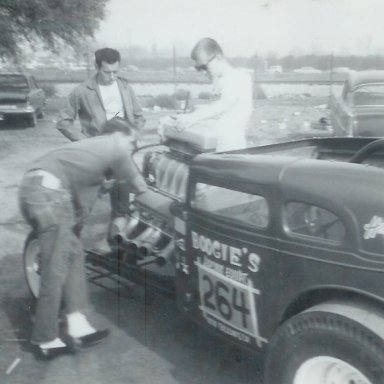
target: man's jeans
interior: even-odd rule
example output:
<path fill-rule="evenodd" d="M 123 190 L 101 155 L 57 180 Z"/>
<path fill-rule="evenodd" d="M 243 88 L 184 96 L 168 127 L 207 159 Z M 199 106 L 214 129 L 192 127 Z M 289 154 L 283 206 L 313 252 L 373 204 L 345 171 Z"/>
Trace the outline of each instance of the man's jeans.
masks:
<path fill-rule="evenodd" d="M 22 184 L 19 195 L 21 212 L 29 224 L 33 227 L 37 234 L 41 250 L 41 274 L 39 295 L 36 308 L 34 325 L 31 341 L 35 343 L 47 342 L 58 337 L 58 322 L 61 305 L 64 304 L 64 310 L 68 313 L 82 311 L 88 307 L 88 298 L 83 248 L 79 238 L 75 235 L 74 230 L 76 223 L 75 215 L 70 193 L 63 188 L 51 189 L 41 186 L 41 176 L 26 176 Z"/>

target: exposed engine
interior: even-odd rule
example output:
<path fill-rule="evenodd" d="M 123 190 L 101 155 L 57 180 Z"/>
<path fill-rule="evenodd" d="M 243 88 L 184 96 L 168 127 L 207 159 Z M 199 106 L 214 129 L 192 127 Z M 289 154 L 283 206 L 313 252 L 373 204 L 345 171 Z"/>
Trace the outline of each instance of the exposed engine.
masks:
<path fill-rule="evenodd" d="M 216 136 L 201 130 L 186 130 L 180 133 L 170 128 L 165 133 L 164 146 L 145 154 L 143 162 L 143 174 L 149 187 L 149 193 L 136 197 L 131 205 L 132 209 L 128 218 L 120 218 L 113 223 L 110 235 L 115 241 L 119 249 L 119 256 L 124 261 L 133 262 L 140 267 L 153 263 L 163 267 L 172 257 L 174 249 L 173 230 L 173 217 L 170 208 L 175 201 L 185 201 L 187 189 L 187 183 L 189 171 L 189 164 L 193 157 L 202 152 L 213 152 L 216 146 Z"/>

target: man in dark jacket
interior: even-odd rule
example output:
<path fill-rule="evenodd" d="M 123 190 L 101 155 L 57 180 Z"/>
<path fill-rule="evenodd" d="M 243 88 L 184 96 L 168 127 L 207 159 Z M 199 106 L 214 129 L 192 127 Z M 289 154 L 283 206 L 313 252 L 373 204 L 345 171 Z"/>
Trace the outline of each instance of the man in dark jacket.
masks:
<path fill-rule="evenodd" d="M 76 141 L 88 137 L 98 136 L 103 133 L 103 128 L 106 122 L 116 116 L 123 118 L 138 138 L 145 121 L 142 111 L 135 94 L 133 90 L 126 79 L 118 76 L 118 72 L 121 58 L 119 51 L 109 48 L 103 48 L 95 52 L 95 65 L 97 73 L 92 77 L 83 83 L 77 86 L 68 96 L 65 108 L 61 112 L 57 124 L 57 128 L 61 133 L 72 141 Z M 74 125 L 74 121 L 78 115 L 81 125 L 81 132 Z"/>
<path fill-rule="evenodd" d="M 122 200 L 128 199 L 130 193 L 140 194 L 146 192 L 146 184 L 131 157 L 134 146 L 134 138 L 121 132 L 115 132 L 110 134 L 87 139 L 72 143 L 52 151 L 35 161 L 25 175 L 19 193 L 21 211 L 26 220 L 37 232 L 41 253 L 40 286 L 31 341 L 39 358 L 49 359 L 73 351 L 72 345 L 86 346 L 99 342 L 109 334 L 108 330 L 96 330 L 90 323 L 85 315 L 88 304 L 83 250 L 78 231 L 97 198 L 105 178 L 112 175 L 118 184 Z M 67 322 L 67 333 L 65 337 L 59 334 L 59 316 L 62 303 Z M 121 124 L 106 125 L 106 129 L 118 129 L 125 126 Z"/>
<path fill-rule="evenodd" d="M 109 48 L 104 48 L 95 51 L 95 65 L 97 72 L 93 77 L 76 87 L 67 98 L 66 106 L 61 112 L 57 124 L 57 128 L 61 133 L 72 141 L 76 141 L 103 134 L 104 128 L 108 122 L 118 119 L 126 124 L 127 129 L 136 139 L 140 139 L 145 120 L 143 113 L 133 90 L 126 79 L 118 76 L 121 58 L 119 51 Z M 115 186 L 110 189 L 111 207 L 111 222 L 122 214 L 122 206 L 129 204 L 129 198 L 122 202 L 119 184 Z M 78 115 L 81 125 L 81 131 L 73 125 Z M 97 247 L 101 249 L 107 249 L 108 245 L 104 242 Z"/>

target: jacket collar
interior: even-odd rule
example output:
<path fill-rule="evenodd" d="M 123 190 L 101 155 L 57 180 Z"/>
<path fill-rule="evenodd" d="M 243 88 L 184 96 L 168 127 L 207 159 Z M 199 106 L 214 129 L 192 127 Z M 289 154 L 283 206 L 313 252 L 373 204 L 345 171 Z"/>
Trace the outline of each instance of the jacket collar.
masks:
<path fill-rule="evenodd" d="M 94 90 L 99 91 L 97 79 L 97 74 L 95 74 L 87 80 L 86 81 L 85 83 L 88 88 Z M 124 79 L 118 76 L 116 81 L 117 81 L 119 88 L 122 86 L 125 86 L 125 83 L 121 80 Z"/>

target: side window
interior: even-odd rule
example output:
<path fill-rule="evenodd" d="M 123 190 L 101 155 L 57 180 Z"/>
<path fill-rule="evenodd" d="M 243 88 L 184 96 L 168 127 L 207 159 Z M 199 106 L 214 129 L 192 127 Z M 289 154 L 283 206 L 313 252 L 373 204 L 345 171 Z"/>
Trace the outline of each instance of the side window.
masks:
<path fill-rule="evenodd" d="M 340 219 L 333 213 L 327 210 L 317 206 L 299 202 L 289 202 L 285 205 L 284 212 L 284 220 L 286 229 L 290 234 L 308 236 L 314 238 L 324 239 L 333 242 L 341 243 L 344 239 L 346 234 L 346 230 Z"/>
<path fill-rule="evenodd" d="M 202 211 L 207 212 L 216 216 L 229 219 L 233 222 L 238 222 L 262 228 L 268 227 L 269 219 L 269 208 L 266 200 L 263 196 L 255 194 L 250 194 L 234 190 L 205 184 L 197 183 L 195 189 L 194 197 L 191 202 L 191 206 L 195 209 Z"/>

